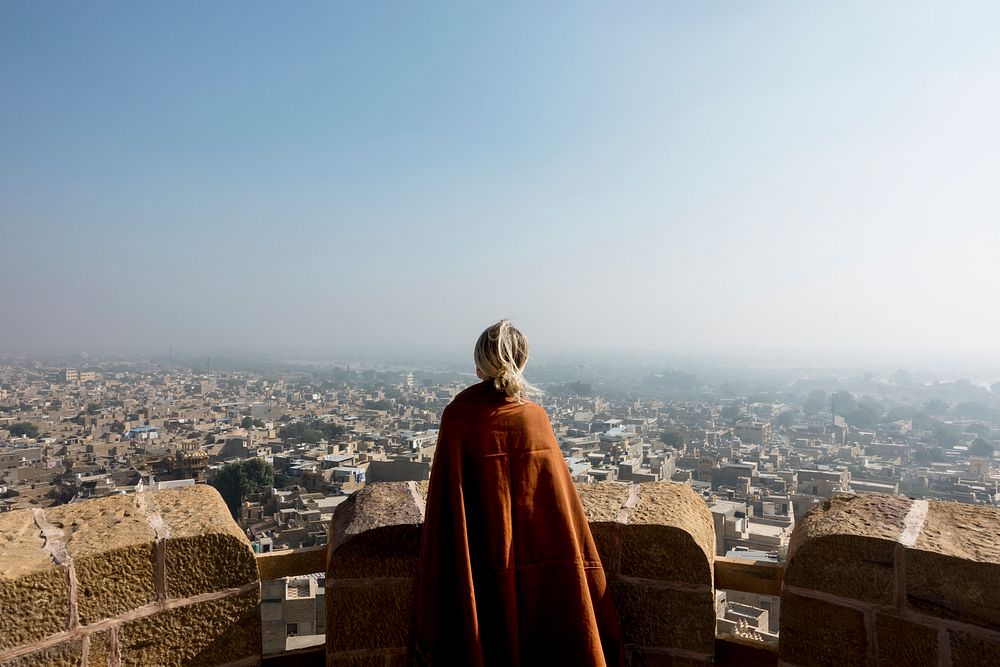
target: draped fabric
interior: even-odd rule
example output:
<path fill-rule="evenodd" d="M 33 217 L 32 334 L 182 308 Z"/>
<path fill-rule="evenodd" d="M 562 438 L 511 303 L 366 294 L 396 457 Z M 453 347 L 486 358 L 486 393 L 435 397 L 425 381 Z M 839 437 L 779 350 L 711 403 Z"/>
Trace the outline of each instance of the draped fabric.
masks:
<path fill-rule="evenodd" d="M 417 588 L 414 655 L 417 665 L 468 665 L 473 667 L 499 665 L 623 665 L 623 655 L 619 630 L 604 572 L 580 501 L 544 409 L 531 402 L 520 403 L 497 392 L 489 380 L 462 391 L 443 413 L 428 491 Z"/>

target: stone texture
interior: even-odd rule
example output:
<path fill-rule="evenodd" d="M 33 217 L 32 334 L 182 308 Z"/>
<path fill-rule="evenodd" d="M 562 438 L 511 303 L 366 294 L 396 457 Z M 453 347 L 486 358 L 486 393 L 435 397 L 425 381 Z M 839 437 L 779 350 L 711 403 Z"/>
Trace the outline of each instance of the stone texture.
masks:
<path fill-rule="evenodd" d="M 797 665 L 808 665 L 814 667 L 842 667 L 846 665 L 867 665 L 867 631 L 863 613 L 857 610 L 794 594 L 787 591 L 781 596 L 781 627 L 779 635 L 779 654 L 781 660 Z"/>
<path fill-rule="evenodd" d="M 82 640 L 78 639 L 64 642 L 48 648 L 39 650 L 20 657 L 7 660 L 0 660 L 0 667 L 76 667 L 80 664 L 82 652 Z"/>
<path fill-rule="evenodd" d="M 90 635 L 90 642 L 88 652 L 88 667 L 104 667 L 110 664 L 109 662 L 111 654 L 111 630 L 104 630 L 103 631 L 95 632 Z"/>
<path fill-rule="evenodd" d="M 385 482 L 381 483 L 368 484 L 337 507 L 330 528 L 329 541 L 332 553 L 357 536 L 371 530 L 392 526 L 407 525 L 419 529 L 423 521 L 423 512 L 417 505 L 407 482 Z M 422 489 L 418 486 L 418 492 Z"/>
<path fill-rule="evenodd" d="M 689 532 L 683 528 L 661 525 L 634 525 L 630 523 L 622 528 L 620 573 L 624 576 L 670 581 L 711 588 L 713 584 L 713 558 L 708 557 Z"/>
<path fill-rule="evenodd" d="M 50 555 L 43 550 L 44 542 L 30 510 L 18 510 L 0 514 L 0 651 L 36 641 L 67 628 L 68 618 L 68 587 L 66 570 L 53 564 Z"/>
<path fill-rule="evenodd" d="M 590 524 L 616 522 L 620 509 L 627 499 L 629 494 L 629 484 L 608 483 L 606 484 L 578 484 L 576 488 L 587 517 Z"/>
<path fill-rule="evenodd" d="M 711 515 L 704 502 L 689 486 L 666 482 L 640 485 L 637 504 L 627 513 L 627 524 L 621 527 L 621 544 L 620 573 L 625 576 L 681 582 L 691 585 L 712 586 L 715 536 Z"/>
<path fill-rule="evenodd" d="M 397 577 L 412 577 L 416 575 L 423 517 L 407 482 L 368 484 L 337 508 L 329 532 L 330 554 L 327 564 L 327 577 L 334 579 Z M 426 483 L 418 491 L 426 491 Z"/>
<path fill-rule="evenodd" d="M 610 584 L 625 644 L 653 648 L 687 650 L 711 655 L 714 649 L 715 625 L 714 595 L 711 591 L 699 592 L 683 591 L 631 582 L 614 581 Z"/>
<path fill-rule="evenodd" d="M 714 557 L 715 549 L 715 532 L 710 510 L 698 494 L 690 486 L 669 482 L 640 484 L 637 504 L 628 513 L 627 524 L 631 526 L 652 525 L 669 526 L 687 533 L 693 541 L 704 553 L 710 563 Z"/>
<path fill-rule="evenodd" d="M 384 653 L 375 653 L 364 655 L 358 655 L 346 656 L 327 653 L 326 662 L 327 667 L 386 667 L 386 657 Z"/>
<path fill-rule="evenodd" d="M 122 625 L 118 633 L 122 664 L 131 666 L 165 667 L 175 665 L 219 665 L 261 654 L 261 633 L 259 591 L 252 590 L 243 594 L 171 609 Z"/>
<path fill-rule="evenodd" d="M 896 596 L 895 557 L 904 520 L 912 502 L 909 498 L 876 494 L 865 494 L 860 496 L 840 496 L 825 502 L 812 510 L 797 524 L 790 541 L 789 554 L 784 580 L 786 584 L 882 605 L 894 605 Z"/>
<path fill-rule="evenodd" d="M 937 629 L 922 625 L 884 614 L 878 614 L 876 618 L 876 634 L 877 656 L 879 665 L 906 665 L 910 667 L 938 667 L 938 655 L 939 633 Z"/>
<path fill-rule="evenodd" d="M 620 565 L 621 547 L 621 525 L 617 523 L 619 512 L 629 495 L 629 484 L 608 483 L 606 484 L 577 484 L 577 490 L 589 522 L 590 528 L 604 569 L 610 574 L 617 573 Z"/>
<path fill-rule="evenodd" d="M 910 606 L 924 613 L 991 627 L 1000 626 L 1000 589 L 992 585 L 986 586 L 983 581 L 1000 581 L 1000 509 L 934 501 L 930 503 L 924 526 L 914 546 L 905 552 L 905 586 L 907 601 Z"/>
<path fill-rule="evenodd" d="M 388 654 L 386 657 L 385 667 L 410 667 L 411 663 L 407 652 L 398 652 L 396 653 Z"/>
<path fill-rule="evenodd" d="M 714 664 L 712 660 L 698 660 L 693 658 L 654 652 L 640 648 L 637 648 L 630 651 L 628 661 L 629 667 L 708 667 Z"/>
<path fill-rule="evenodd" d="M 336 579 L 402 577 L 416 577 L 422 528 L 414 523 L 376 528 L 355 536 L 342 543 L 332 551 L 327 564 L 327 577 Z"/>
<path fill-rule="evenodd" d="M 166 541 L 166 591 L 169 598 L 180 598 L 237 587 L 257 580 L 258 574 L 253 552 L 248 540 L 238 527 L 221 497 L 215 489 L 206 485 L 195 485 L 180 489 L 159 491 L 153 494 L 153 505 L 169 528 L 170 536 Z"/>
<path fill-rule="evenodd" d="M 621 527 L 618 523 L 601 522 L 595 523 L 591 521 L 590 526 L 592 536 L 602 564 L 609 576 L 617 574 L 620 569 L 621 557 Z"/>
<path fill-rule="evenodd" d="M 407 579 L 375 579 L 364 582 L 346 582 L 328 579 L 326 593 L 326 645 L 328 656 L 339 652 L 387 649 L 406 649 L 409 645 L 412 627 L 414 581 Z"/>
<path fill-rule="evenodd" d="M 996 538 L 1000 531 L 1000 509 L 978 505 L 970 505 L 958 503 L 931 501 L 923 528 L 913 548 L 958 558 L 1000 565 L 1000 542 Z"/>
<path fill-rule="evenodd" d="M 85 502 L 59 506 L 46 510 L 46 520 L 63 530 L 63 541 L 73 561 L 78 583 L 78 607 L 80 624 L 85 625 L 114 616 L 155 601 L 154 546 L 155 534 L 148 522 L 140 496 L 130 494 L 90 500 Z"/>
<path fill-rule="evenodd" d="M 951 655 L 951 667 L 983 667 L 989 665 L 1000 665 L 1000 638 L 979 636 L 961 632 L 953 631 L 949 636 Z"/>

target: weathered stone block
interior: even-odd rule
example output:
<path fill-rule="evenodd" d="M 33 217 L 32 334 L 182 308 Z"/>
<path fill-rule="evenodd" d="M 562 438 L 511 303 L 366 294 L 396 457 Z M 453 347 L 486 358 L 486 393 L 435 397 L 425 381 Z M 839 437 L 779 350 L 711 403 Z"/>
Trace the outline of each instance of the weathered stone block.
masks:
<path fill-rule="evenodd" d="M 585 484 L 577 485 L 577 490 L 588 520 L 592 535 L 605 571 L 611 574 L 617 573 L 621 560 L 621 525 L 617 523 L 620 511 L 629 496 L 629 484 L 609 483 L 607 484 Z"/>
<path fill-rule="evenodd" d="M 667 525 L 635 525 L 630 523 L 622 527 L 621 560 L 620 573 L 625 576 L 680 582 L 690 585 L 711 588 L 713 584 L 713 557 L 709 557 L 686 529 Z"/>
<path fill-rule="evenodd" d="M 122 625 L 118 633 L 122 664 L 133 666 L 165 667 L 175 665 L 218 665 L 261 654 L 261 628 L 259 612 L 259 591 L 251 590 L 240 595 L 174 608 Z"/>
<path fill-rule="evenodd" d="M 411 663 L 408 653 L 403 651 L 389 654 L 386 657 L 385 667 L 410 667 Z"/>
<path fill-rule="evenodd" d="M 408 525 L 419 529 L 423 521 L 423 513 L 417 503 L 409 483 L 405 482 L 385 482 L 367 485 L 337 507 L 330 528 L 329 541 L 332 553 L 356 536 L 371 530 L 393 526 Z M 415 487 L 418 494 L 427 485 Z"/>
<path fill-rule="evenodd" d="M 327 653 L 326 662 L 327 667 L 385 667 L 386 663 L 386 657 L 384 653 L 376 653 L 361 655 L 356 655 L 346 656 Z"/>
<path fill-rule="evenodd" d="M 924 526 L 912 548 L 905 552 L 905 588 L 908 605 L 924 613 L 986 626 L 1000 627 L 1000 588 L 984 583 L 1000 581 L 1000 514 L 1000 509 L 934 501 L 930 503 Z"/>
<path fill-rule="evenodd" d="M 104 630 L 90 634 L 88 654 L 88 666 L 97 667 L 104 667 L 110 664 L 110 660 L 112 649 L 111 630 Z"/>
<path fill-rule="evenodd" d="M 416 575 L 423 517 L 414 495 L 426 490 L 426 483 L 415 488 L 406 482 L 369 484 L 337 508 L 330 526 L 330 554 L 327 564 L 327 579 L 342 579 L 390 577 L 412 577 Z"/>
<path fill-rule="evenodd" d="M 54 564 L 50 555 L 43 550 L 44 543 L 31 511 L 19 510 L 0 514 L 0 650 L 25 645 L 66 629 L 68 622 L 68 582 L 66 570 Z"/>
<path fill-rule="evenodd" d="M 581 484 L 576 487 L 587 517 L 592 526 L 595 523 L 611 523 L 616 522 L 619 512 L 629 495 L 629 485 L 617 483 L 609 483 L 605 484 Z"/>
<path fill-rule="evenodd" d="M 221 497 L 215 489 L 206 485 L 196 485 L 180 489 L 160 491 L 153 494 L 153 505 L 169 529 L 170 535 L 165 544 L 166 578 L 166 593 L 169 598 L 181 598 L 238 587 L 257 580 L 258 574 L 253 552 L 248 540 L 238 527 Z"/>
<path fill-rule="evenodd" d="M 154 547 L 155 535 L 146 517 L 142 497 L 138 495 L 119 495 L 51 508 L 45 512 L 47 521 L 63 531 L 63 541 L 73 561 L 77 579 L 79 622 L 85 625 L 140 607 L 155 600 Z"/>
<path fill-rule="evenodd" d="M 80 664 L 82 652 L 82 640 L 77 639 L 68 641 L 15 658 L 7 660 L 0 660 L 0 667 L 76 667 Z"/>
<path fill-rule="evenodd" d="M 699 495 L 690 486 L 669 482 L 660 482 L 639 485 L 638 499 L 635 506 L 628 511 L 627 525 L 632 527 L 646 525 L 665 526 L 687 534 L 693 542 L 703 553 L 709 565 L 709 569 L 715 553 L 715 531 L 710 511 Z M 623 564 L 631 559 L 625 555 L 623 542 Z"/>
<path fill-rule="evenodd" d="M 908 498 L 875 494 L 836 497 L 811 510 L 796 526 L 790 542 L 788 563 L 784 579 L 785 584 L 882 605 L 894 605 L 896 596 L 895 557 L 905 518 L 913 502 Z"/>
<path fill-rule="evenodd" d="M 621 546 L 620 573 L 625 576 L 681 582 L 691 585 L 712 586 L 715 536 L 711 515 L 702 499 L 688 486 L 666 482 L 639 485 L 637 502 L 627 513 L 627 524 L 621 527 Z"/>
<path fill-rule="evenodd" d="M 605 570 L 609 575 L 616 574 L 620 568 L 621 558 L 621 526 L 616 523 L 601 522 L 597 523 L 590 522 L 590 529 L 602 564 Z"/>
<path fill-rule="evenodd" d="M 327 579 L 326 590 L 326 644 L 328 656 L 339 652 L 387 649 L 406 649 L 409 645 L 412 630 L 414 595 L 414 583 L 412 579 L 372 579 L 365 582 Z"/>
<path fill-rule="evenodd" d="M 938 663 L 938 653 L 939 633 L 937 629 L 884 614 L 878 614 L 876 621 L 876 634 L 877 656 L 879 665 L 906 665 L 910 667 L 936 667 Z"/>
<path fill-rule="evenodd" d="M 610 585 L 625 644 L 652 648 L 679 649 L 712 655 L 714 649 L 715 623 L 714 594 L 710 591 L 688 591 L 631 582 L 613 581 Z"/>
<path fill-rule="evenodd" d="M 857 610 L 802 596 L 786 591 L 781 596 L 781 626 L 779 638 L 779 652 L 781 660 L 796 665 L 808 665 L 812 667 L 842 667 L 846 665 L 867 665 L 868 640 L 864 614 Z"/>
<path fill-rule="evenodd" d="M 327 577 L 341 579 L 393 577 L 416 577 L 421 537 L 421 525 L 404 524 L 373 529 L 359 535 L 355 535 L 335 548 L 330 557 L 327 566 Z"/>
<path fill-rule="evenodd" d="M 994 637 L 982 636 L 956 631 L 951 631 L 949 637 L 951 656 L 951 667 L 982 667 L 988 665 L 1000 665 L 1000 639 Z"/>
<path fill-rule="evenodd" d="M 701 660 L 683 656 L 677 656 L 665 653 L 659 653 L 641 648 L 635 648 L 629 652 L 628 663 L 629 667 L 709 667 L 714 664 L 711 659 Z"/>

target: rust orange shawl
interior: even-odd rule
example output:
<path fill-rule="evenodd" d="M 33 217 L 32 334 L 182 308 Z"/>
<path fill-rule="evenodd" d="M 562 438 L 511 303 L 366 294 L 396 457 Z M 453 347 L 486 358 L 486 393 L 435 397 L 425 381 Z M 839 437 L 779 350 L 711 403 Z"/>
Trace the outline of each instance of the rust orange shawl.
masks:
<path fill-rule="evenodd" d="M 605 576 L 582 506 L 544 410 L 534 402 L 519 403 L 496 391 L 488 381 L 462 391 L 444 411 L 431 474 L 422 539 L 416 604 L 415 659 L 419 665 L 612 665 L 622 665 L 623 657 L 619 631 Z"/>

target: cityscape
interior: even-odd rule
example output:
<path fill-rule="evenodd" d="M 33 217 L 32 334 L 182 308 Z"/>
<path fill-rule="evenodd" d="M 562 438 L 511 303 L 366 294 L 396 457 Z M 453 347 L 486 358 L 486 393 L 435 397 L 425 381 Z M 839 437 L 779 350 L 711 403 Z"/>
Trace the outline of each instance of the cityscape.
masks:
<path fill-rule="evenodd" d="M 196 368 L 162 361 L 83 358 L 75 366 L 25 358 L 8 360 L 0 371 L 0 506 L 4 511 L 78 503 L 92 498 L 208 483 L 217 487 L 258 554 L 325 545 L 335 508 L 368 483 L 428 480 L 442 410 L 473 376 L 453 370 L 416 370 L 287 364 L 264 371 L 211 369 L 211 359 Z M 1000 475 L 993 458 L 1000 435 L 1000 382 L 941 380 L 900 369 L 887 373 L 787 369 L 755 383 L 732 381 L 711 386 L 691 373 L 669 368 L 630 380 L 581 363 L 572 369 L 572 381 L 542 383 L 537 399 L 546 409 L 573 481 L 588 484 L 641 484 L 667 480 L 692 487 L 712 512 L 718 557 L 783 563 L 796 522 L 810 509 L 838 495 L 876 493 L 997 506 Z M 264 653 L 276 653 L 323 642 L 323 574 L 265 582 L 262 606 Z M 719 632 L 777 644 L 780 607 L 777 597 L 723 590 L 717 600 Z M 551 380 L 568 369 L 542 366 L 539 375 Z M 251 481 L 232 484 L 237 468 Z"/>
<path fill-rule="evenodd" d="M 1000 196 L 1000 3 L 977 0 L 702 3 L 235 2 L 168 3 L 4 1 L 0 14 L 0 667 L 421 667 L 547 665 L 578 667 L 1000 667 Z"/>

